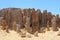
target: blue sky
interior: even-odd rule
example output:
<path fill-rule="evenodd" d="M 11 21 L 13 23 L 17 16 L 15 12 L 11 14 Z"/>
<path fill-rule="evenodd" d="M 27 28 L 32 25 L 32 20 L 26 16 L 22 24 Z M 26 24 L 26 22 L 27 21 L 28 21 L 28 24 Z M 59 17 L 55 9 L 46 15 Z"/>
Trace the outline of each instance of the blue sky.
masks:
<path fill-rule="evenodd" d="M 1 0 L 0 3 L 0 9 L 5 8 L 11 7 L 22 8 L 33 8 L 38 9 L 38 8 L 42 11 L 46 9 L 48 12 L 52 12 L 52 14 L 60 14 L 60 0 Z"/>

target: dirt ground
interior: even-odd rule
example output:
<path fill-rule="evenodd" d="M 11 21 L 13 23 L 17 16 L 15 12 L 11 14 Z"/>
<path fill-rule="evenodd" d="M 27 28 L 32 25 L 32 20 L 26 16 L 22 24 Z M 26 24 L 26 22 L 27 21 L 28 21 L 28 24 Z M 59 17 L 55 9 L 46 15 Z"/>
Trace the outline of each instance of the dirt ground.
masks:
<path fill-rule="evenodd" d="M 58 36 L 58 33 L 60 32 L 60 28 L 59 31 L 51 31 L 47 31 L 44 33 L 38 33 L 38 37 L 35 36 L 31 34 L 30 35 L 27 31 L 26 34 L 27 32 L 26 37 L 22 38 L 21 35 L 18 35 L 20 34 L 12 30 L 10 30 L 10 33 L 9 33 L 4 32 L 6 31 L 0 30 L 0 40 L 60 40 L 60 36 Z"/>

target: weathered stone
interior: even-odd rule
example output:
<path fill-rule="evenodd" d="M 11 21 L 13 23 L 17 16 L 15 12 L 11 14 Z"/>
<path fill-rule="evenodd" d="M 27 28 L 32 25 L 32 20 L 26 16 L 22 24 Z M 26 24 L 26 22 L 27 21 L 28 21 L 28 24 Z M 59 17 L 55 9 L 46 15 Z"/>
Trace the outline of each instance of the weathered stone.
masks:
<path fill-rule="evenodd" d="M 60 36 L 60 32 L 58 32 L 57 36 Z"/>
<path fill-rule="evenodd" d="M 6 32 L 9 33 L 9 30 L 7 25 L 6 28 Z"/>
<path fill-rule="evenodd" d="M 41 33 L 45 33 L 45 27 L 41 27 L 40 32 Z"/>
<path fill-rule="evenodd" d="M 37 12 L 33 13 L 32 18 L 32 25 L 33 33 L 37 31 L 39 31 L 39 11 L 35 11 Z"/>
<path fill-rule="evenodd" d="M 6 29 L 6 25 L 7 25 L 5 20 L 2 20 L 1 26 L 2 24 L 2 29 L 5 30 Z"/>
<path fill-rule="evenodd" d="M 16 32 L 17 27 L 16 22 L 13 22 L 12 24 L 13 30 L 15 30 Z"/>
<path fill-rule="evenodd" d="M 53 31 L 57 31 L 58 30 L 56 24 L 56 18 L 57 17 L 53 16 L 52 21 L 52 27 Z"/>
<path fill-rule="evenodd" d="M 34 34 L 34 36 L 38 37 L 38 32 L 37 30 Z"/>
<path fill-rule="evenodd" d="M 21 32 L 18 33 L 20 34 L 22 38 L 26 37 L 26 30 L 24 29 L 20 29 Z"/>
<path fill-rule="evenodd" d="M 59 23 L 59 15 L 56 15 L 56 25 L 58 28 L 60 24 Z"/>
<path fill-rule="evenodd" d="M 46 27 L 49 30 L 50 27 L 52 27 L 53 30 L 57 30 L 57 27 L 60 27 L 60 17 L 58 15 L 57 16 L 55 16 L 55 18 L 53 17 L 53 15 L 51 14 L 51 12 L 47 12 L 47 10 L 44 10 L 42 14 L 41 11 L 39 9 L 35 10 L 34 8 L 31 9 L 29 8 L 29 9 L 23 9 L 23 12 L 22 9 L 19 8 L 5 8 L 5 9 L 0 10 L 0 17 L 3 17 L 3 19 L 1 23 L 1 20 L 0 20 L 0 25 L 2 25 L 3 26 L 2 29 L 5 29 L 8 30 L 8 29 L 19 30 L 25 27 L 27 31 L 30 33 L 33 33 L 37 31 L 39 31 L 40 32 L 40 29 L 43 29 L 41 30 L 42 31 L 42 30 L 45 30 Z M 14 24 L 15 25 L 14 28 L 12 28 L 13 26 L 12 24 Z M 15 20 L 16 24 L 13 23 Z M 17 26 L 17 24 L 20 26 L 16 27 Z M 1 18 L 0 19 L 1 19 Z M 53 20 L 53 21 L 52 21 Z M 7 27 L 6 27 L 7 26 Z"/>
<path fill-rule="evenodd" d="M 27 9 L 26 12 L 27 13 L 26 16 L 26 20 L 25 27 L 28 32 L 32 33 L 32 28 L 30 26 L 30 20 L 31 16 L 28 11 Z"/>

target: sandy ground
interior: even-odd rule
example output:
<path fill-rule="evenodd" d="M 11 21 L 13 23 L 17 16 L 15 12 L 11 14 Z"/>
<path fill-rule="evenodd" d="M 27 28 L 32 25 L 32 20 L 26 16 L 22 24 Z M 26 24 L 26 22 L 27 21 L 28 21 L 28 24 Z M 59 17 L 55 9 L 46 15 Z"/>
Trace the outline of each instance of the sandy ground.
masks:
<path fill-rule="evenodd" d="M 60 40 L 60 36 L 57 36 L 57 35 L 60 30 L 56 32 L 52 31 L 46 31 L 46 33 L 38 33 L 38 35 L 40 36 L 36 37 L 34 35 L 27 33 L 27 37 L 29 35 L 32 37 L 30 38 L 28 37 L 23 38 L 16 32 L 12 30 L 10 30 L 10 33 L 6 33 L 5 31 L 1 30 L 0 31 L 0 40 Z"/>

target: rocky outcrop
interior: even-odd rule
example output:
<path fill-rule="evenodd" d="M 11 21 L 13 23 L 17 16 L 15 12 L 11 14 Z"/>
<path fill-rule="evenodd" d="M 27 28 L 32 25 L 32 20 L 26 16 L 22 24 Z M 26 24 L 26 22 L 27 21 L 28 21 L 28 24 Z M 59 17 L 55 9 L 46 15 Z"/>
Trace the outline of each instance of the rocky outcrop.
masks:
<path fill-rule="evenodd" d="M 54 18 L 52 13 L 47 11 L 48 10 L 43 10 L 45 11 L 41 12 L 40 9 L 35 10 L 34 8 L 30 9 L 29 7 L 29 9 L 25 9 L 15 8 L 3 8 L 5 9 L 1 9 L 0 12 L 0 23 L 2 24 L 0 24 L 2 27 L 2 29 L 6 30 L 10 29 L 11 30 L 15 30 L 16 32 L 16 29 L 19 33 L 20 29 L 26 28 L 25 29 L 30 33 L 35 33 L 36 31 L 41 32 L 42 32 L 46 27 L 48 31 L 51 26 L 53 30 L 57 30 L 58 27 L 60 27 L 60 19 L 59 15 L 55 15 L 57 16 L 53 15 L 55 16 Z M 1 17 L 2 17 L 2 18 L 1 19 Z M 15 22 L 15 23 L 14 24 L 14 22 Z M 44 30 L 44 32 L 45 32 L 45 31 Z"/>

